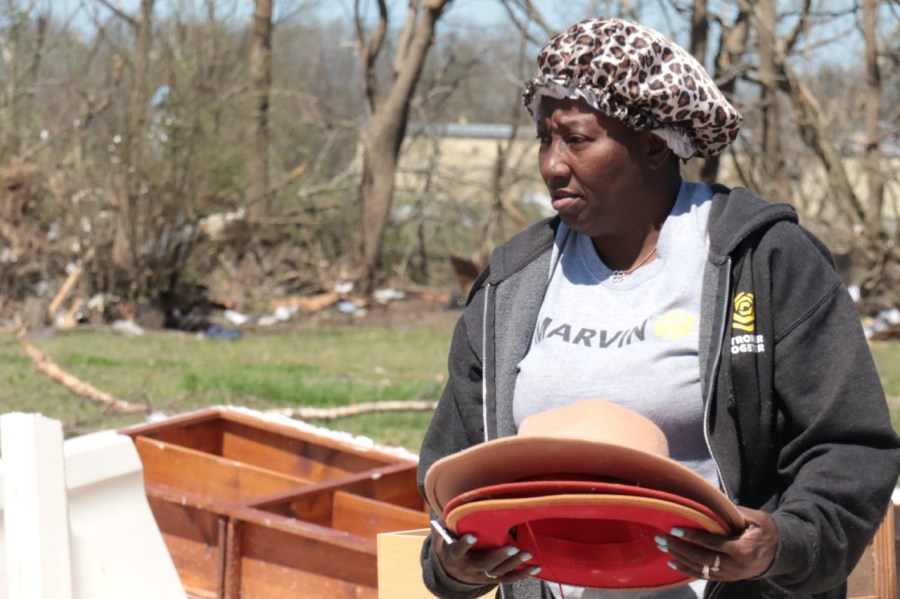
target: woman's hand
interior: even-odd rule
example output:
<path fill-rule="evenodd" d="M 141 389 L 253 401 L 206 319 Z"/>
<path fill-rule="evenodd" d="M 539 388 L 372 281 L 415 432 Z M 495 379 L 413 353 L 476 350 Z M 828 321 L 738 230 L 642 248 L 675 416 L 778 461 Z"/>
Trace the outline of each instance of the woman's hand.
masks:
<path fill-rule="evenodd" d="M 510 583 L 532 576 L 540 571 L 540 567 L 530 566 L 522 567 L 523 563 L 531 559 L 531 555 L 512 546 L 508 546 L 489 551 L 480 551 L 473 548 L 478 539 L 470 534 L 450 543 L 445 542 L 441 535 L 432 535 L 434 548 L 441 564 L 447 574 L 458 581 L 470 584 L 487 584 Z"/>
<path fill-rule="evenodd" d="M 674 529 L 670 535 L 656 537 L 658 548 L 671 556 L 670 566 L 688 576 L 713 580 L 734 581 L 758 577 L 765 573 L 773 562 L 779 541 L 777 529 L 771 517 L 766 512 L 738 507 L 748 526 L 736 536 L 722 536 L 691 529 Z"/>

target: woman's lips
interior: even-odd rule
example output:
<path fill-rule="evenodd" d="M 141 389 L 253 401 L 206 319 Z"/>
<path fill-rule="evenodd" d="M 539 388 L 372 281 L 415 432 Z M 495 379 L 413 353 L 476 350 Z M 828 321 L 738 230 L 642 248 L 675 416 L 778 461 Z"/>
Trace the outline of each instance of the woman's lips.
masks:
<path fill-rule="evenodd" d="M 554 210 L 558 212 L 565 212 L 571 209 L 576 202 L 580 199 L 578 196 L 571 195 L 560 195 L 552 198 L 551 204 Z"/>

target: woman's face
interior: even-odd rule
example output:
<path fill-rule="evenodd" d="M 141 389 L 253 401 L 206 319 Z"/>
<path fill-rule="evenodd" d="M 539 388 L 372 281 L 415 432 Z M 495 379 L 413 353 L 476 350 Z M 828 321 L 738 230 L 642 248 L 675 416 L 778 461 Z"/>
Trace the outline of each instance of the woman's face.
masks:
<path fill-rule="evenodd" d="M 545 98 L 541 101 L 537 124 L 537 135 L 540 142 L 539 157 L 540 172 L 550 193 L 553 207 L 568 227 L 592 238 L 625 234 L 645 226 L 641 207 L 644 203 L 642 183 L 649 173 L 644 149 L 646 135 L 635 131 L 618 121 L 595 110 L 582 100 Z"/>

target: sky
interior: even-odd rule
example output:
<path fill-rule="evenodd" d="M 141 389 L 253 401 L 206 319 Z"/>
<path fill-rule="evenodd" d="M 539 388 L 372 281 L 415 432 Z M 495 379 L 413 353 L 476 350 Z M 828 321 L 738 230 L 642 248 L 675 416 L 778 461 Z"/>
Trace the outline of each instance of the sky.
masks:
<path fill-rule="evenodd" d="M 453 0 L 441 23 L 456 26 L 471 24 L 483 26 L 508 24 L 508 18 L 498 0 Z M 532 0 L 551 24 L 560 29 L 589 14 L 587 7 L 610 3 L 602 0 Z M 352 14 L 354 0 L 274 0 L 276 13 L 281 6 L 291 10 L 301 5 L 309 6 L 313 14 L 325 19 L 345 18 Z M 61 17 L 79 12 L 87 23 L 90 12 L 83 7 L 93 5 L 99 7 L 99 3 L 94 0 L 38 0 L 38 6 L 52 6 L 54 15 Z M 156 0 L 157 11 L 171 10 L 172 5 L 192 8 L 201 14 L 204 10 L 204 0 Z M 223 7 L 233 6 L 232 12 L 238 15 L 245 14 L 248 18 L 253 11 L 254 0 L 219 0 Z M 134 14 L 140 4 L 140 0 L 111 0 L 111 3 L 119 7 L 125 12 Z M 399 21 L 407 0 L 389 0 Z M 376 0 L 362 0 L 361 5 L 368 8 L 374 14 Z M 106 8 L 98 8 L 100 14 L 110 14 Z"/>
<path fill-rule="evenodd" d="M 438 25 L 439 30 L 450 28 L 509 28 L 509 18 L 498 0 L 453 0 Z M 553 28 L 560 30 L 584 17 L 601 15 L 620 3 L 611 0 L 532 0 Z M 274 0 L 276 13 L 306 7 L 297 18 L 326 20 L 351 18 L 355 0 Z M 642 15 L 644 24 L 657 29 L 681 44 L 686 46 L 688 33 L 685 19 L 673 15 L 667 2 L 648 2 L 633 2 L 631 4 L 648 6 Z M 88 30 L 92 29 L 91 6 L 102 19 L 112 14 L 96 0 L 38 0 L 38 9 L 52 7 L 52 14 L 58 19 L 74 18 L 73 23 Z M 851 60 L 853 48 L 861 46 L 861 38 L 851 20 L 828 29 L 821 27 L 813 30 L 813 35 L 821 37 L 843 37 L 848 44 L 843 47 L 843 57 Z M 254 0 L 218 0 L 219 15 L 249 22 L 254 6 Z M 205 0 L 156 0 L 157 14 L 170 10 L 175 6 L 192 10 L 202 17 L 205 11 Z M 392 10 L 392 22 L 396 27 L 401 24 L 407 0 L 388 0 Z M 141 0 L 110 0 L 131 15 L 136 13 Z M 853 0 L 818 0 L 814 5 L 821 5 L 833 10 L 849 5 Z M 731 0 L 710 0 L 711 10 L 728 11 L 735 3 Z M 821 55 L 824 60 L 839 61 L 841 53 L 835 54 L 833 45 Z M 376 11 L 376 0 L 359 0 L 374 18 Z M 886 11 L 883 27 L 891 28 L 886 21 L 897 14 Z M 778 3 L 787 7 L 790 3 L 785 1 Z"/>

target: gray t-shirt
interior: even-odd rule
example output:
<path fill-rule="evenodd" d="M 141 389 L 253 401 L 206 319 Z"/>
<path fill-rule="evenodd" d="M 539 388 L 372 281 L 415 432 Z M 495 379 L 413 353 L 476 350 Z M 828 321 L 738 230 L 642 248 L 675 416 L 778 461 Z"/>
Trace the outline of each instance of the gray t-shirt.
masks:
<path fill-rule="evenodd" d="M 718 485 L 714 464 L 706 446 L 702 429 L 703 408 L 698 348 L 701 283 L 706 258 L 708 217 L 712 194 L 705 184 L 683 182 L 672 210 L 660 232 L 656 259 L 615 283 L 611 271 L 600 259 L 589 238 L 561 226 L 556 237 L 550 277 L 529 352 L 519 365 L 514 398 L 514 416 L 517 427 L 526 416 L 593 396 L 625 406 L 649 418 L 663 430 L 669 443 L 670 457 L 698 473 L 712 484 Z M 638 598 L 693 599 L 701 596 L 705 581 L 697 581 L 688 586 L 656 592 L 613 592 L 563 586 L 565 599 L 633 599 Z M 550 584 L 555 596 L 562 597 L 557 584 Z"/>

